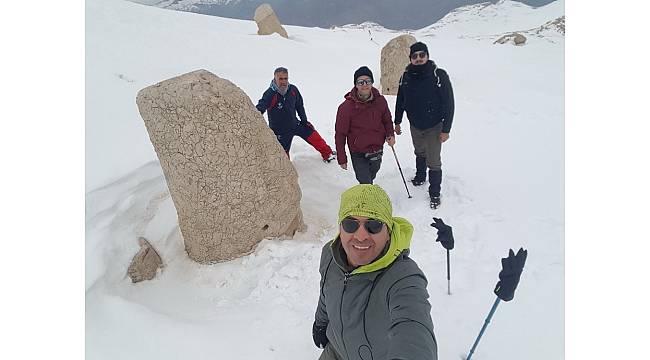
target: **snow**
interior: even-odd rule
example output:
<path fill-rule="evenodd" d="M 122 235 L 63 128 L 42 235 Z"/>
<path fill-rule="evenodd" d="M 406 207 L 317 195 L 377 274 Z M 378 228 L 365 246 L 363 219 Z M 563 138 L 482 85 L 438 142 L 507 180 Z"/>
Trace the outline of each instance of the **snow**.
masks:
<path fill-rule="evenodd" d="M 303 196 L 301 204 L 308 229 L 291 239 L 265 239 L 252 254 L 226 263 L 205 266 L 192 262 L 184 252 L 175 212 L 164 178 L 135 102 L 136 92 L 149 85 L 197 69 L 206 69 L 239 85 L 256 104 L 277 66 L 289 67 L 291 81 L 301 89 L 309 119 L 332 147 L 335 113 L 345 93 L 352 88 L 353 70 L 364 64 L 372 69 L 378 82 L 380 48 L 399 33 L 374 29 L 371 42 L 366 29 L 338 28 L 332 30 L 286 26 L 290 38 L 256 35 L 256 23 L 166 10 L 119 0 L 87 0 L 86 5 L 86 356 L 92 359 L 175 359 L 179 358 L 294 359 L 318 358 L 319 350 L 312 344 L 311 327 L 318 295 L 318 262 L 322 245 L 335 235 L 339 193 L 356 183 L 353 173 L 322 162 L 318 153 L 297 137 L 290 154 L 299 175 Z M 409 219 L 415 228 L 411 254 L 426 274 L 440 359 L 454 359 L 468 352 L 492 304 L 500 261 L 509 248 L 527 247 L 530 255 L 514 300 L 499 307 L 474 356 L 478 359 L 563 359 L 564 345 L 564 37 L 559 37 L 552 42 L 530 37 L 525 46 L 493 45 L 488 36 L 537 27 L 564 14 L 563 0 L 535 9 L 505 0 L 482 12 L 472 5 L 412 34 L 428 44 L 433 61 L 449 72 L 456 96 L 456 115 L 450 139 L 443 147 L 443 206 L 434 213 L 454 227 L 456 247 L 451 253 L 452 296 L 447 295 L 445 252 L 436 242 L 425 188 L 409 188 L 414 198 L 408 199 L 392 153 L 387 147 L 377 181 L 393 199 L 394 215 Z M 165 266 L 155 279 L 132 285 L 125 270 L 138 249 L 137 237 L 145 236 L 160 253 Z M 407 126 L 397 139 L 396 152 L 406 178 L 414 173 L 413 151 Z M 386 96 L 392 112 L 395 96 Z"/>

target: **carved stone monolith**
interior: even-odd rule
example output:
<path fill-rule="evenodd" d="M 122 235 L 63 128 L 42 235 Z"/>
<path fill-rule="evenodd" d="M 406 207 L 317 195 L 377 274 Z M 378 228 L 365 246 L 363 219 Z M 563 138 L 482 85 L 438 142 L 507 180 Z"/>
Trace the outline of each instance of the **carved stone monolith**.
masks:
<path fill-rule="evenodd" d="M 297 173 L 275 136 L 247 95 L 234 84 L 205 70 L 197 70 L 142 89 L 138 94 L 136 102 L 163 170 L 177 213 L 182 235 L 188 255 L 197 262 L 206 263 L 229 260 L 250 253 L 263 238 L 292 234 L 304 228 L 300 206 L 301 193 Z"/>
<path fill-rule="evenodd" d="M 403 73 L 406 67 L 410 62 L 409 58 L 410 46 L 416 42 L 416 38 L 410 35 L 405 34 L 392 39 L 382 48 L 381 55 L 381 76 L 380 81 L 382 95 L 396 95 L 398 90 L 399 80 Z"/>
<path fill-rule="evenodd" d="M 288 35 L 271 6 L 270 4 L 264 3 L 257 7 L 256 11 L 255 9 L 254 20 L 258 26 L 258 35 L 269 35 L 275 33 L 277 33 L 285 38 L 288 38 Z"/>

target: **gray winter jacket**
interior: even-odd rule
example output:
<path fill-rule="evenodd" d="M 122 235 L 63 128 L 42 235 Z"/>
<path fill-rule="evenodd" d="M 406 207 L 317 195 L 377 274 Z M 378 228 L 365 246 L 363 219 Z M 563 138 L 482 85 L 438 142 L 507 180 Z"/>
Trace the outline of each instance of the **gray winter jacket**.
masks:
<path fill-rule="evenodd" d="M 426 278 L 415 262 L 408 257 L 408 248 L 392 255 L 384 254 L 393 258 L 391 262 L 378 270 L 367 272 L 350 271 L 339 238 L 329 242 L 323 247 L 320 264 L 320 295 L 316 315 L 316 325 L 327 326 L 327 338 L 342 360 L 437 360 L 437 346 L 430 314 L 431 307 L 428 301 L 427 282 Z"/>

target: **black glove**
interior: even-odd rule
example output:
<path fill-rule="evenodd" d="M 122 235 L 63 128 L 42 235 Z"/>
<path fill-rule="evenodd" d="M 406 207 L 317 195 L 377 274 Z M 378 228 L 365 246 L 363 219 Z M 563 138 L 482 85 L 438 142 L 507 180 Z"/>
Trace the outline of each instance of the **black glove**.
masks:
<path fill-rule="evenodd" d="M 440 242 L 443 247 L 448 250 L 452 250 L 454 247 L 454 239 L 452 230 L 451 226 L 445 224 L 442 219 L 433 217 L 434 223 L 429 224 L 438 230 L 438 237 L 436 242 Z"/>
<path fill-rule="evenodd" d="M 312 330 L 312 334 L 315 345 L 319 348 L 324 349 L 327 344 L 329 341 L 326 335 L 326 332 L 327 326 L 319 326 L 314 322 Z"/>
<path fill-rule="evenodd" d="M 515 256 L 513 249 L 509 249 L 509 254 L 507 258 L 501 258 L 502 265 L 502 269 L 499 274 L 499 280 L 496 285 L 494 292 L 501 300 L 508 301 L 512 300 L 514 297 L 514 293 L 519 282 L 521 274 L 527 258 L 527 250 L 520 248 Z"/>

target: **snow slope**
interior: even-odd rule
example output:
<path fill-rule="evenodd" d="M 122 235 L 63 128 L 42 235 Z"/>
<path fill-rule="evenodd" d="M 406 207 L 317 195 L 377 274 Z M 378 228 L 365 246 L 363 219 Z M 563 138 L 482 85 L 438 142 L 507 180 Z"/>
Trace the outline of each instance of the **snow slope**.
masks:
<path fill-rule="evenodd" d="M 332 146 L 335 114 L 345 92 L 352 88 L 352 74 L 360 65 L 368 65 L 378 77 L 380 48 L 398 33 L 374 30 L 371 41 L 366 29 L 340 28 L 332 30 L 286 26 L 290 39 L 273 36 L 256 36 L 256 23 L 160 9 L 119 0 L 87 0 L 86 5 L 87 102 L 86 127 L 86 350 L 88 359 L 216 359 L 316 359 L 319 353 L 311 341 L 311 326 L 318 294 L 318 261 L 322 245 L 335 235 L 339 193 L 356 183 L 353 173 L 321 162 L 318 154 L 300 139 L 293 140 L 292 160 L 300 176 L 303 212 L 309 230 L 290 239 L 265 239 L 250 256 L 211 266 L 195 264 L 184 253 L 175 212 L 162 173 L 135 104 L 136 91 L 157 82 L 201 67 L 234 82 L 256 102 L 268 85 L 274 67 L 286 66 L 305 99 L 307 115 Z M 506 0 L 487 16 L 471 7 L 453 13 L 455 21 L 435 24 L 413 34 L 428 44 L 433 59 L 450 74 L 456 97 L 456 115 L 450 139 L 444 146 L 443 207 L 435 213 L 453 226 L 457 244 L 451 255 L 452 296 L 446 295 L 445 252 L 436 242 L 425 188 L 410 188 L 413 198 L 408 200 L 393 155 L 387 151 L 377 181 L 393 199 L 395 215 L 407 217 L 415 226 L 412 255 L 427 276 L 440 359 L 457 358 L 468 351 L 495 297 L 492 292 L 500 266 L 500 259 L 509 248 L 528 247 L 530 256 L 514 301 L 501 304 L 476 353 L 476 359 L 562 359 L 564 345 L 564 39 L 530 38 L 526 46 L 494 45 L 489 38 L 466 38 L 534 28 L 563 15 L 563 0 L 534 10 Z M 166 266 L 155 280 L 133 285 L 126 276 L 126 268 L 138 248 L 137 236 L 145 236 L 161 254 Z M 408 131 L 397 139 L 397 155 L 407 177 L 414 172 L 413 150 Z M 386 97 L 393 110 L 395 97 Z"/>

